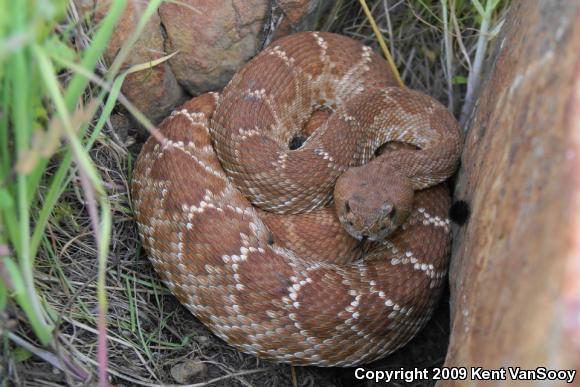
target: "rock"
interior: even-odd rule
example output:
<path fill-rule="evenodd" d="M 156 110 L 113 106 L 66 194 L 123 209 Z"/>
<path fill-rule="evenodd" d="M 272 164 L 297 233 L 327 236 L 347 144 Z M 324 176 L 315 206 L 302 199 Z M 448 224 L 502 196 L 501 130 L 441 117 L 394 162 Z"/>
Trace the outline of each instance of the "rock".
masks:
<path fill-rule="evenodd" d="M 149 69 L 129 74 L 123 83 L 122 90 L 126 97 L 155 124 L 159 123 L 166 115 L 185 99 L 183 91 L 177 82 L 169 63 L 165 62 Z M 123 65 L 124 68 L 137 64 L 145 63 L 168 55 L 164 48 L 164 40 L 162 32 L 161 20 L 158 14 L 154 14 L 143 31 Z M 104 55 L 105 60 L 108 64 L 112 63 L 121 47 L 132 34 L 146 6 L 145 2 L 134 0 L 129 2 L 121 21 L 114 32 Z M 106 14 L 110 0 L 95 0 L 95 22 L 100 21 Z"/>
<path fill-rule="evenodd" d="M 274 40 L 281 37 L 285 36 L 294 32 L 310 30 L 314 29 L 320 20 L 321 16 L 327 13 L 333 5 L 332 2 L 316 0 L 276 0 L 275 4 L 279 10 L 279 21 L 274 33 Z"/>
<path fill-rule="evenodd" d="M 500 36 L 496 40 L 496 48 L 477 103 L 469 122 L 455 196 L 470 203 L 471 214 L 465 226 L 455 226 L 450 277 L 452 333 L 445 366 L 475 366 L 490 369 L 512 366 L 525 368 L 546 367 L 555 369 L 580 368 L 580 54 L 580 6 L 578 2 L 563 0 L 522 1 L 513 1 Z M 469 382 L 455 381 L 440 384 L 473 385 Z"/>
<path fill-rule="evenodd" d="M 186 99 L 186 92 L 195 95 L 223 88 L 236 71 L 261 50 L 266 43 L 273 39 L 298 31 L 313 29 L 333 3 L 320 0 L 279 0 L 275 4 L 268 0 L 234 0 L 230 2 L 215 2 L 204 0 L 184 0 L 176 2 L 164 2 L 148 23 L 124 64 L 124 67 L 148 62 L 174 52 L 179 52 L 171 60 L 146 70 L 128 75 L 121 90 L 129 100 L 155 124 L 159 123 L 169 112 Z M 133 32 L 147 4 L 141 0 L 131 0 L 112 36 L 104 57 L 108 64 L 112 63 L 122 45 Z M 107 11 L 110 0 L 79 0 L 77 7 L 82 14 L 92 16 L 95 24 L 102 20 Z"/>
<path fill-rule="evenodd" d="M 201 0 L 187 0 L 178 2 L 167 2 L 162 4 L 159 11 L 167 36 L 167 48 L 169 52 L 180 51 L 170 62 L 179 82 L 190 94 L 197 95 L 207 91 L 221 89 L 240 67 L 259 50 L 262 37 L 261 33 L 268 9 L 266 0 L 236 0 L 225 2 L 216 2 Z"/>
<path fill-rule="evenodd" d="M 110 117 L 110 121 L 113 128 L 115 132 L 119 138 L 119 140 L 125 143 L 129 140 L 128 135 L 129 131 L 131 127 L 131 122 L 128 116 L 124 114 L 118 113 L 113 113 Z"/>
<path fill-rule="evenodd" d="M 289 24 L 294 25 L 298 24 L 303 17 L 308 14 L 312 12 L 316 7 L 318 2 L 311 0 L 278 0 L 277 4 L 282 10 L 285 17 Z"/>
<path fill-rule="evenodd" d="M 170 62 L 180 84 L 193 96 L 208 91 L 220 90 L 243 65 L 263 48 L 265 42 L 269 41 L 269 29 L 273 28 L 272 34 L 277 38 L 296 31 L 311 29 L 315 27 L 320 12 L 313 12 L 320 7 L 328 8 L 331 3 L 320 0 L 278 1 L 278 5 L 282 11 L 282 18 L 276 18 L 274 25 L 270 25 L 272 17 L 270 7 L 272 2 L 268 0 L 234 0 L 226 2 L 214 2 L 203 0 L 185 0 L 178 2 L 166 2 L 161 5 L 159 13 L 167 35 L 166 47 L 169 52 L 180 51 Z"/>
<path fill-rule="evenodd" d="M 170 373 L 173 379 L 178 383 L 183 384 L 191 382 L 194 378 L 198 377 L 203 377 L 207 375 L 207 368 L 206 364 L 198 360 L 189 360 L 189 359 L 177 364 L 171 368 Z"/>
<path fill-rule="evenodd" d="M 199 336 L 195 336 L 194 339 L 197 343 L 202 349 L 207 348 L 212 345 L 212 343 L 210 337 L 201 335 Z"/>

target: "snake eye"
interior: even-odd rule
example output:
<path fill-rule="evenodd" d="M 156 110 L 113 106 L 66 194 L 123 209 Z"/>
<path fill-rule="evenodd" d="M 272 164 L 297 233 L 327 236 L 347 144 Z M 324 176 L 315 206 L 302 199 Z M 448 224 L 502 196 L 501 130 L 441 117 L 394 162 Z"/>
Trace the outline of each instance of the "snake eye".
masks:
<path fill-rule="evenodd" d="M 389 218 L 392 220 L 394 220 L 396 216 L 396 209 L 394 206 L 389 214 Z"/>
<path fill-rule="evenodd" d="M 345 204 L 345 210 L 347 213 L 351 211 L 351 209 L 348 201 L 346 201 Z"/>

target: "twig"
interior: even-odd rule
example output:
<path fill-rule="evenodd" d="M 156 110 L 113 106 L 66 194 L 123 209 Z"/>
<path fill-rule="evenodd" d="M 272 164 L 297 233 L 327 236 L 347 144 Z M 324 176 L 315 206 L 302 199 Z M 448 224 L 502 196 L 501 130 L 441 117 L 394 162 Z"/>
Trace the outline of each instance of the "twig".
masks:
<path fill-rule="evenodd" d="M 90 375 L 84 370 L 73 364 L 69 361 L 66 361 L 58 357 L 53 353 L 38 347 L 30 343 L 12 332 L 7 332 L 8 338 L 14 342 L 18 346 L 23 348 L 50 364 L 54 367 L 64 372 L 68 371 L 72 371 L 74 376 L 77 380 L 86 381 Z"/>
<path fill-rule="evenodd" d="M 476 52 L 472 68 L 469 74 L 467 86 L 467 90 L 465 100 L 462 109 L 460 119 L 460 124 L 464 126 L 474 103 L 475 93 L 479 86 L 483 63 L 485 56 L 487 45 L 489 41 L 489 29 L 493 12 L 499 1 L 497 0 L 487 0 L 485 10 L 482 6 L 479 0 L 473 0 L 473 3 L 476 7 L 482 18 L 477 44 Z"/>
<path fill-rule="evenodd" d="M 106 319 L 107 309 L 106 295 L 104 298 L 101 293 L 105 292 L 104 279 L 103 280 L 104 270 L 99 266 L 97 293 L 98 293 L 99 303 L 97 321 L 97 325 L 99 333 L 97 336 L 97 357 L 99 361 L 99 385 L 104 387 L 108 385 L 107 364 L 108 360 L 107 351 Z M 78 171 L 79 173 L 79 179 L 85 195 L 87 207 L 96 243 L 100 250 L 103 243 L 101 229 L 99 225 L 99 217 L 97 209 L 97 204 L 95 196 L 96 192 L 91 184 L 90 180 L 83 168 L 79 165 Z"/>
<path fill-rule="evenodd" d="M 453 81 L 453 55 L 451 41 L 451 33 L 449 27 L 449 21 L 447 4 L 448 0 L 441 0 L 441 4 L 443 17 L 443 25 L 444 29 L 443 34 L 444 39 L 443 40 L 445 52 L 445 68 L 447 84 L 448 102 L 448 108 L 452 113 L 454 110 L 454 104 Z M 453 7 L 450 12 L 454 12 Z"/>
<path fill-rule="evenodd" d="M 109 341 L 117 343 L 133 350 L 135 354 L 150 373 L 153 373 L 151 369 L 147 365 L 147 363 L 145 359 L 136 347 L 129 342 L 124 341 L 118 338 L 113 336 L 109 336 L 108 339 Z M 85 324 L 68 317 L 64 316 L 63 315 L 62 319 L 77 327 L 92 333 L 99 336 L 99 331 Z M 95 361 L 90 362 L 95 365 L 99 364 Z M 110 370 L 110 367 L 107 368 Z"/>
<path fill-rule="evenodd" d="M 390 9 L 387 0 L 383 0 L 383 5 L 387 28 L 389 35 L 389 42 L 390 50 L 393 54 L 394 56 L 395 52 L 395 49 L 393 39 L 393 32 L 391 20 L 390 15 Z"/>
<path fill-rule="evenodd" d="M 296 370 L 294 366 L 290 366 L 291 372 L 292 383 L 293 387 L 298 387 L 298 383 L 297 379 Z"/>
<path fill-rule="evenodd" d="M 455 11 L 450 14 L 453 27 L 456 33 L 456 40 L 466 63 L 468 72 L 471 71 L 471 60 L 468 51 L 463 42 L 463 38 L 461 29 L 458 22 L 457 17 Z M 455 0 L 451 0 L 451 6 L 454 11 L 455 8 Z"/>
<path fill-rule="evenodd" d="M 359 0 L 361 5 L 372 28 L 379 44 L 390 66 L 397 81 L 401 87 L 405 87 L 405 86 L 402 80 L 388 48 L 385 43 L 381 33 L 367 5 L 365 0 Z"/>
<path fill-rule="evenodd" d="M 212 379 L 206 382 L 187 385 L 181 386 L 184 387 L 206 387 L 211 385 L 217 382 L 234 377 L 237 377 L 252 374 L 263 372 L 266 372 L 272 370 L 269 368 L 265 368 L 263 369 L 259 369 L 243 371 L 226 375 Z"/>

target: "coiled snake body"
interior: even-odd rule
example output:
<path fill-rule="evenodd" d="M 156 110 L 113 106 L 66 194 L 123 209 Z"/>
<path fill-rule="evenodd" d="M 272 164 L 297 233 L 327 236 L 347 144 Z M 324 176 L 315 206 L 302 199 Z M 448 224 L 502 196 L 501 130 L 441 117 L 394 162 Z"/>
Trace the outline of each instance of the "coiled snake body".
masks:
<path fill-rule="evenodd" d="M 159 274 L 178 299 L 219 337 L 241 350 L 268 359 L 300 365 L 346 366 L 369 362 L 394 351 L 410 340 L 430 317 L 439 296 L 446 272 L 449 244 L 448 193 L 440 183 L 456 169 L 461 140 L 457 123 L 442 105 L 421 93 L 397 87 L 387 63 L 370 49 L 346 37 L 328 33 L 299 33 L 275 42 L 237 73 L 221 94 L 209 93 L 188 101 L 161 124 L 161 135 L 147 140 L 136 163 L 132 184 L 134 207 L 144 247 Z"/>

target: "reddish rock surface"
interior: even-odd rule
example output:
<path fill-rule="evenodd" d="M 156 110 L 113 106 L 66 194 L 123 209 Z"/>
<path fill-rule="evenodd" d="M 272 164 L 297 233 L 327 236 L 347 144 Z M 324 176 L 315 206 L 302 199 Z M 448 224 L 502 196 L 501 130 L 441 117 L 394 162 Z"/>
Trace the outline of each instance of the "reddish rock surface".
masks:
<path fill-rule="evenodd" d="M 280 10 L 280 21 L 274 33 L 274 39 L 287 35 L 293 32 L 309 30 L 313 28 L 322 14 L 330 9 L 333 4 L 329 1 L 319 0 L 277 0 L 276 4 Z"/>
<path fill-rule="evenodd" d="M 274 3 L 269 0 L 233 0 L 228 2 L 205 0 L 182 0 L 173 2 L 164 2 L 149 22 L 126 61 L 125 66 L 144 63 L 177 52 L 172 59 L 147 71 L 129 74 L 121 91 L 154 123 L 158 123 L 177 105 L 185 99 L 186 94 L 197 95 L 208 91 L 221 90 L 237 70 L 260 51 L 267 42 L 290 33 L 314 28 L 318 21 L 333 4 L 322 0 L 280 0 Z M 122 45 L 132 34 L 147 4 L 146 0 L 131 0 L 113 36 L 105 55 L 106 60 L 110 65 Z M 79 0 L 79 7 L 83 13 L 94 12 L 94 21 L 98 22 L 106 14 L 110 0 Z"/>
<path fill-rule="evenodd" d="M 455 227 L 452 261 L 450 272 L 452 334 L 445 366 L 471 366 L 492 369 L 511 366 L 524 368 L 547 367 L 553 369 L 580 368 L 580 6 L 578 1 L 559 0 L 527 1 L 514 1 L 496 45 L 489 73 L 469 122 L 455 196 L 470 203 L 471 215 L 466 225 Z M 440 383 L 440 385 L 474 385 L 473 380 Z M 507 381 L 493 383 L 513 385 L 509 376 Z M 544 385 L 541 381 L 525 385 Z"/>
<path fill-rule="evenodd" d="M 225 2 L 201 0 L 184 0 L 179 2 L 167 2 L 162 4 L 159 11 L 167 36 L 167 48 L 169 52 L 180 51 L 171 61 L 171 65 L 180 83 L 190 93 L 196 95 L 209 90 L 217 90 L 223 87 L 238 69 L 259 50 L 261 34 L 267 15 L 269 2 L 265 0 L 236 0 Z"/>
<path fill-rule="evenodd" d="M 184 94 L 177 81 L 168 62 L 150 68 L 150 69 L 129 74 L 123 83 L 122 90 L 126 97 L 154 123 L 158 123 L 185 98 Z M 167 55 L 164 45 L 160 15 L 155 14 L 150 20 L 125 61 L 123 67 L 149 62 Z M 122 21 L 115 30 L 104 56 L 105 60 L 108 64 L 112 63 L 121 47 L 133 33 L 146 6 L 146 1 L 129 1 L 122 17 Z M 94 0 L 95 23 L 100 21 L 106 14 L 110 0 Z M 85 0 L 85 7 L 89 4 Z"/>
<path fill-rule="evenodd" d="M 203 0 L 184 0 L 177 2 L 166 2 L 161 5 L 159 12 L 166 34 L 166 49 L 171 52 L 180 51 L 170 62 L 180 84 L 192 95 L 197 95 L 210 90 L 214 91 L 223 88 L 236 71 L 251 58 L 257 54 L 272 37 L 276 38 L 284 36 L 290 33 L 314 28 L 321 14 L 320 9 L 327 9 L 332 3 L 319 0 L 281 0 L 273 3 L 269 0 L 234 0 L 226 2 Z"/>

